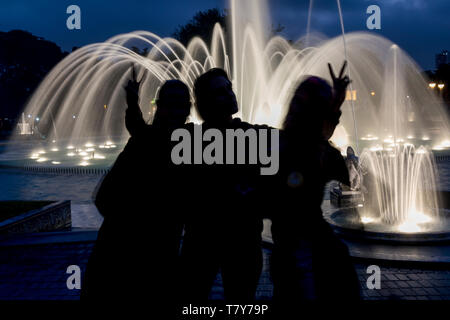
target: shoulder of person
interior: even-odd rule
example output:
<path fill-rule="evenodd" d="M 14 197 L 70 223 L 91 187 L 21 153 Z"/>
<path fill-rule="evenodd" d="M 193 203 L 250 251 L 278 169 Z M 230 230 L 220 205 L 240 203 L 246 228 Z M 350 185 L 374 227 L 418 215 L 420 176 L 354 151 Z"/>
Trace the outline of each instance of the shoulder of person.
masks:
<path fill-rule="evenodd" d="M 182 128 L 183 129 L 185 129 L 189 131 L 189 132 L 193 132 L 193 131 L 195 127 L 196 126 L 198 126 L 195 123 L 191 122 L 184 124 Z"/>
<path fill-rule="evenodd" d="M 252 124 L 245 121 L 241 121 L 243 120 L 239 118 L 233 118 L 232 122 L 233 126 L 233 127 L 242 129 L 246 130 L 251 128 L 254 129 L 258 130 L 259 129 L 271 129 L 273 128 L 269 126 L 264 124 Z"/>
<path fill-rule="evenodd" d="M 342 155 L 340 150 L 339 149 L 333 142 L 329 141 L 324 144 L 326 149 L 327 153 L 333 157 L 342 159 L 343 161 L 344 159 L 344 157 Z"/>

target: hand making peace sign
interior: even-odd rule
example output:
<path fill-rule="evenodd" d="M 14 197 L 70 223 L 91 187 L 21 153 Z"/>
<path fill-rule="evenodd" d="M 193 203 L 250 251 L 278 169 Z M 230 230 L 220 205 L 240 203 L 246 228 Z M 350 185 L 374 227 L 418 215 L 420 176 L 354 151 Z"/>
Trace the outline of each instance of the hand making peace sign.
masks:
<path fill-rule="evenodd" d="M 332 79 L 333 85 L 333 111 L 337 112 L 345 99 L 346 93 L 346 89 L 351 81 L 347 75 L 344 76 L 344 72 L 347 65 L 347 61 L 344 61 L 338 77 L 336 77 L 332 67 L 329 62 L 328 65 L 329 71 Z"/>
<path fill-rule="evenodd" d="M 128 81 L 127 85 L 123 88 L 126 90 L 128 106 L 133 105 L 138 103 L 140 86 L 144 77 L 144 76 L 138 81 L 137 82 L 136 75 L 134 66 L 133 64 L 131 65 L 132 71 L 132 79 Z"/>

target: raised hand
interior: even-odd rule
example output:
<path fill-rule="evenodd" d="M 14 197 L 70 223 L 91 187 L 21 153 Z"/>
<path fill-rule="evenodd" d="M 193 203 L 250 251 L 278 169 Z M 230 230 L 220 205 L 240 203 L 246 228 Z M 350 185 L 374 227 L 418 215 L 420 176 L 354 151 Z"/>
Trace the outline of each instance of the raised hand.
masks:
<path fill-rule="evenodd" d="M 345 99 L 346 93 L 346 89 L 351 81 L 347 75 L 344 76 L 344 72 L 347 65 L 347 61 L 344 61 L 338 77 L 336 77 L 332 67 L 330 63 L 328 63 L 329 72 L 332 79 L 333 85 L 333 111 L 338 112 L 341 106 Z"/>
<path fill-rule="evenodd" d="M 126 99 L 128 107 L 125 114 L 125 125 L 131 136 L 139 135 L 139 131 L 140 133 L 146 125 L 141 111 L 138 103 L 139 99 L 139 93 L 140 87 L 143 77 L 142 77 L 140 81 L 136 81 L 136 75 L 134 65 L 131 65 L 132 71 L 131 70 L 132 79 L 128 81 L 127 85 L 124 88 L 126 92 Z"/>
<path fill-rule="evenodd" d="M 136 105 L 138 104 L 139 96 L 140 84 L 141 86 L 142 79 L 142 77 L 140 81 L 137 81 L 136 76 L 134 65 L 132 63 L 131 67 L 132 71 L 132 79 L 128 81 L 127 85 L 124 88 L 126 92 L 126 95 L 128 106 Z"/>

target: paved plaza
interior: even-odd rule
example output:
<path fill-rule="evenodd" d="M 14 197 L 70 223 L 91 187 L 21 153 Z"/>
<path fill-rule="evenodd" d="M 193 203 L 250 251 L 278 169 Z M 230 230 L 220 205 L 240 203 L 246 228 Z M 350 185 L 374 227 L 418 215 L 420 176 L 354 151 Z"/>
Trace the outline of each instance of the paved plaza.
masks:
<path fill-rule="evenodd" d="M 13 200 L 25 197 L 31 200 L 46 199 L 50 200 L 69 198 L 75 189 L 78 198 L 71 200 L 72 222 L 72 231 L 21 235 L 6 239 L 0 239 L 0 300 L 78 300 L 81 291 L 77 289 L 69 290 L 65 282 L 69 276 L 66 272 L 68 265 L 78 265 L 83 273 L 97 235 L 97 231 L 103 220 L 91 200 L 92 191 L 99 180 L 100 176 L 51 176 L 39 174 L 30 175 L 17 172 L 4 171 L 0 173 L 2 180 L 9 183 L 8 190 L 1 190 L 6 186 L 0 187 L 0 191 L 8 191 Z M 387 260 L 383 260 L 383 256 L 373 248 L 369 250 L 376 259 L 366 260 L 361 257 L 354 260 L 354 265 L 360 279 L 362 299 L 367 300 L 450 300 L 450 247 L 443 251 L 439 247 L 427 251 L 444 263 L 397 263 Z M 256 298 L 260 300 L 271 300 L 273 288 L 269 271 L 270 246 L 264 246 L 264 268 L 261 276 Z M 366 271 L 368 266 L 376 263 L 381 269 L 381 290 L 368 290 L 366 283 L 368 275 Z M 450 161 L 438 163 L 441 186 L 441 190 L 450 190 Z M 224 299 L 220 276 L 218 275 L 210 297 L 217 300 Z M 412 254 L 418 258 L 422 253 L 416 250 L 411 251 L 404 248 L 400 253 L 406 257 Z M 358 258 L 360 252 L 368 250 L 354 245 L 351 253 Z M 49 190 L 44 197 L 41 193 L 42 181 L 44 181 Z M 388 252 L 387 246 L 379 247 L 383 253 Z M 449 254 L 442 256 L 442 251 Z M 324 199 L 329 199 L 328 194 Z"/>
<path fill-rule="evenodd" d="M 66 273 L 68 265 L 77 265 L 84 272 L 96 235 L 96 231 L 77 231 L 30 235 L 12 238 L 0 241 L 0 300 L 79 300 L 80 289 L 68 290 L 66 283 L 67 279 L 70 275 Z M 354 265 L 360 280 L 363 300 L 450 300 L 450 266 L 446 264 L 422 264 L 415 266 L 409 263 L 407 267 L 397 265 L 393 266 L 388 262 L 366 262 L 362 260 L 356 260 Z M 271 252 L 270 247 L 266 246 L 263 250 L 264 258 L 264 266 L 256 296 L 257 300 L 270 300 L 273 288 L 269 273 L 269 259 Z M 381 290 L 367 290 L 366 282 L 369 275 L 366 271 L 370 264 L 378 264 L 381 269 Z M 211 299 L 222 299 L 224 294 L 219 274 L 211 293 Z"/>

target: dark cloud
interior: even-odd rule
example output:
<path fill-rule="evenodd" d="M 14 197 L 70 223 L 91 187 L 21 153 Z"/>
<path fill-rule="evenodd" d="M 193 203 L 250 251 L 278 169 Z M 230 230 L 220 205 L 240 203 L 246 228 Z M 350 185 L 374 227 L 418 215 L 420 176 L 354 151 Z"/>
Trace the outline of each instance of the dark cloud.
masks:
<path fill-rule="evenodd" d="M 62 1 L 34 0 L 0 1 L 0 30 L 5 31 L 12 29 L 24 29 L 55 42 L 66 50 L 89 43 L 103 41 L 116 34 L 136 30 L 148 30 L 164 36 L 170 35 L 178 25 L 185 23 L 198 11 L 216 7 L 223 8 L 227 6 L 227 0 L 167 0 L 163 1 L 127 0 L 94 1 L 90 0 Z M 367 6 L 375 4 L 381 7 L 382 27 L 377 33 L 397 43 L 405 50 L 425 69 L 434 68 L 434 54 L 444 49 L 449 49 L 450 29 L 450 20 L 447 16 L 450 12 L 450 0 L 341 0 L 346 31 L 366 30 Z M 310 0 L 268 0 L 273 24 L 280 23 L 286 27 L 284 35 L 292 39 L 296 39 L 305 33 Z M 331 37 L 341 34 L 336 0 L 314 0 L 311 23 L 311 29 Z M 78 4 L 82 10 L 82 29 L 78 31 L 69 31 L 65 26 L 67 17 L 66 8 L 71 4 Z"/>
<path fill-rule="evenodd" d="M 375 32 L 395 42 L 412 56 L 424 69 L 434 69 L 434 55 L 444 49 L 449 49 L 450 31 L 450 20 L 448 16 L 450 12 L 450 0 L 435 0 L 431 1 L 419 0 L 341 0 L 345 27 L 346 32 L 357 31 L 361 30 L 371 32 Z M 286 36 L 296 38 L 305 33 L 306 29 L 309 0 L 279 0 L 270 2 L 275 22 L 286 26 Z M 311 21 L 311 29 L 332 37 L 340 34 L 339 20 L 337 2 L 333 0 L 322 1 L 314 0 Z M 372 31 L 366 30 L 366 20 L 369 15 L 366 12 L 367 7 L 373 4 L 378 5 L 381 10 L 381 30 Z"/>

